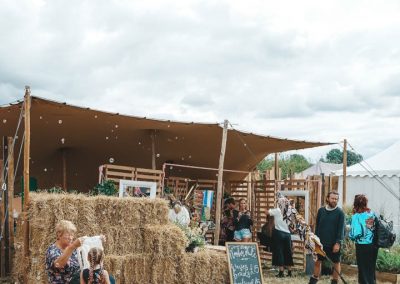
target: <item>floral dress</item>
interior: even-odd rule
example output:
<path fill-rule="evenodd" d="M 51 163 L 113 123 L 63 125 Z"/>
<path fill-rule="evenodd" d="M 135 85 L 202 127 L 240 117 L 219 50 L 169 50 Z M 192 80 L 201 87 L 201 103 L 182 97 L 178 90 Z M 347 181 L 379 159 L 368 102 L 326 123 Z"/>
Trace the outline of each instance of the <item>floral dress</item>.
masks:
<path fill-rule="evenodd" d="M 54 284 L 60 284 L 69 283 L 74 275 L 80 273 L 80 268 L 78 259 L 78 255 L 76 250 L 73 252 L 66 265 L 62 268 L 56 268 L 54 265 L 55 260 L 61 256 L 63 252 L 57 247 L 54 242 L 47 250 L 46 255 L 46 269 L 48 276 L 49 283 Z"/>

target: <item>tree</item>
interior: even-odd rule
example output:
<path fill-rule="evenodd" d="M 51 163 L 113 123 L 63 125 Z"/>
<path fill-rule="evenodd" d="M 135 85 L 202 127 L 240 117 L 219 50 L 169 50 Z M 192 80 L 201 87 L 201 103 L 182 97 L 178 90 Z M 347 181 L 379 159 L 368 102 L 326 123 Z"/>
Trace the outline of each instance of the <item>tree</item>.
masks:
<path fill-rule="evenodd" d="M 344 152 L 339 149 L 331 149 L 326 155 L 326 162 L 331 163 L 339 164 L 343 163 L 343 153 Z M 363 160 L 363 156 L 354 152 L 348 150 L 347 153 L 347 166 L 350 166 L 360 162 Z"/>
<path fill-rule="evenodd" d="M 279 160 L 279 166 L 281 169 L 282 178 L 285 178 L 295 173 L 301 172 L 311 166 L 311 164 L 303 155 L 297 154 L 293 154 L 285 156 L 282 155 Z M 263 172 L 266 170 L 272 169 L 274 165 L 274 160 L 271 158 L 266 158 L 257 165 L 257 169 L 261 172 Z"/>

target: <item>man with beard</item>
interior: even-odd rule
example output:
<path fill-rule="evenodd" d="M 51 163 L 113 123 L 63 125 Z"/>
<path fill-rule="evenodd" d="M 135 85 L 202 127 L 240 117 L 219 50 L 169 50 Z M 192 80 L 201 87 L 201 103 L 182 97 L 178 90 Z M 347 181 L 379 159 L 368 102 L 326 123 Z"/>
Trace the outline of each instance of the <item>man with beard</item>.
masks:
<path fill-rule="evenodd" d="M 326 199 L 326 205 L 318 210 L 315 228 L 315 235 L 319 237 L 320 241 L 327 256 L 334 264 L 334 269 L 331 281 L 332 284 L 338 283 L 338 279 L 340 271 L 340 252 L 342 241 L 344 237 L 344 224 L 345 216 L 342 210 L 337 206 L 339 195 L 337 192 L 329 192 Z M 314 284 L 318 281 L 321 271 L 322 262 L 325 258 L 322 256 L 318 255 L 318 259 L 315 263 L 314 270 L 314 274 L 310 279 L 309 283 Z"/>

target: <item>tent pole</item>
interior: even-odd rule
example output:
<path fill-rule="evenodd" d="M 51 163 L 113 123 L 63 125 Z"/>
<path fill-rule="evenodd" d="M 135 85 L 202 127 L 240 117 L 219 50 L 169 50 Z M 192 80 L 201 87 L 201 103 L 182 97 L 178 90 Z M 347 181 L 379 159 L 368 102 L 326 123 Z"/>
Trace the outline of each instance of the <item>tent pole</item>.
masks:
<path fill-rule="evenodd" d="M 343 194 L 342 192 L 343 205 L 346 205 L 346 198 L 347 190 L 346 185 L 347 167 L 347 141 L 348 140 L 344 139 L 343 154 Z"/>
<path fill-rule="evenodd" d="M 279 169 L 278 154 L 279 153 L 275 153 L 274 156 L 274 179 L 277 180 L 279 179 L 279 173 L 278 175 Z"/>
<path fill-rule="evenodd" d="M 67 150 L 66 148 L 62 148 L 62 159 L 63 177 L 63 187 L 64 191 L 67 191 L 67 156 Z"/>
<path fill-rule="evenodd" d="M 30 171 L 29 167 L 30 149 L 30 110 L 31 106 L 30 87 L 26 85 L 25 89 L 24 104 L 24 122 L 25 126 L 24 157 L 24 169 L 23 173 L 24 179 L 24 204 L 23 208 L 25 220 L 24 221 L 24 254 L 27 258 L 29 255 L 29 229 L 28 214 L 27 214 L 29 207 Z"/>
<path fill-rule="evenodd" d="M 218 245 L 219 243 L 220 231 L 221 211 L 222 195 L 223 175 L 224 159 L 225 155 L 227 138 L 228 124 L 228 120 L 224 120 L 224 126 L 222 136 L 222 140 L 220 156 L 219 162 L 218 177 L 217 189 L 216 208 L 216 223 L 214 239 L 214 245 Z"/>
<path fill-rule="evenodd" d="M 151 135 L 152 151 L 152 169 L 155 170 L 156 168 L 156 161 L 155 144 L 155 130 L 151 130 L 151 134 L 150 137 Z"/>
<path fill-rule="evenodd" d="M 5 261 L 8 262 L 7 270 L 9 274 L 12 270 L 13 249 L 14 247 L 14 225 L 13 210 L 14 188 L 14 150 L 15 146 L 13 137 L 8 137 L 8 143 L 7 141 L 8 149 L 8 179 L 7 177 L 8 184 L 7 188 L 8 194 L 8 224 L 5 224 L 5 226 L 8 226 L 8 240 L 5 241 L 8 245 L 8 260 Z"/>

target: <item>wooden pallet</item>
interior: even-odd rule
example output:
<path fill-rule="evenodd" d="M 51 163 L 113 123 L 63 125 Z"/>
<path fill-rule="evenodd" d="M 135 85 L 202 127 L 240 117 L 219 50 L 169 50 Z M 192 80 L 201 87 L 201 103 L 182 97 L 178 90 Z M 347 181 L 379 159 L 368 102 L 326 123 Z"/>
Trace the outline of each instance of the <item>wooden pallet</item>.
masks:
<path fill-rule="evenodd" d="M 162 184 L 163 172 L 160 170 L 155 170 L 142 168 L 138 168 L 127 166 L 108 164 L 101 166 L 102 170 L 102 175 L 104 180 L 111 180 L 119 187 L 119 180 L 125 180 L 144 181 L 155 182 L 157 185 L 157 196 L 161 196 L 162 190 Z"/>

